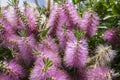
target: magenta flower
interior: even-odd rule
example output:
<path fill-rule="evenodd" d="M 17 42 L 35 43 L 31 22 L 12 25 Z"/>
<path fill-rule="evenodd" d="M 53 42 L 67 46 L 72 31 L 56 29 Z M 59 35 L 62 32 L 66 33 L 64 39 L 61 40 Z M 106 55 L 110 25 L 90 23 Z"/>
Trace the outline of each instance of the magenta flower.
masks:
<path fill-rule="evenodd" d="M 15 79 L 12 77 L 11 77 L 4 73 L 1 73 L 0 76 L 0 80 L 18 80 L 20 79 Z"/>
<path fill-rule="evenodd" d="M 61 9 L 60 11 L 61 11 L 62 20 L 65 20 L 66 26 L 68 26 L 70 28 L 71 27 L 75 28 L 75 26 L 76 26 L 80 23 L 81 19 L 78 14 L 76 9 L 75 9 L 74 5 L 70 3 L 66 3 Z M 74 15 L 73 16 L 73 14 L 74 14 Z"/>
<path fill-rule="evenodd" d="M 31 72 L 30 76 L 30 80 L 45 80 L 46 76 L 47 76 L 47 72 L 42 72 L 42 70 L 44 67 L 44 63 L 42 59 L 42 58 L 39 57 L 41 56 L 37 56 L 37 58 L 34 64 L 34 66 Z M 49 73 L 49 72 L 48 71 L 48 73 Z"/>
<path fill-rule="evenodd" d="M 0 17 L 0 22 L 2 26 L 2 31 L 1 29 L 2 33 L 3 34 L 0 34 L 2 37 L 9 37 L 7 36 L 12 35 L 16 32 L 12 29 L 12 25 L 11 27 L 9 23 L 6 19 L 7 18 L 2 17 L 1 19 Z"/>
<path fill-rule="evenodd" d="M 112 28 L 107 30 L 106 30 L 103 37 L 104 40 L 113 45 L 114 45 L 120 42 L 119 34 L 117 30 Z"/>
<path fill-rule="evenodd" d="M 78 43 L 76 40 L 69 42 L 67 42 L 67 47 L 66 48 L 64 60 L 67 67 L 75 67 L 80 68 L 85 66 L 86 59 L 87 59 L 88 52 L 88 48 L 87 45 L 88 47 L 86 40 L 85 39 L 81 39 Z"/>
<path fill-rule="evenodd" d="M 52 9 L 48 22 L 47 26 L 51 28 L 50 29 L 48 33 L 48 35 L 52 35 L 55 36 L 57 29 L 57 28 L 62 27 L 64 20 L 61 19 L 60 13 L 60 9 L 55 6 L 52 8 Z"/>
<path fill-rule="evenodd" d="M 16 63 L 12 61 L 10 62 L 3 62 L 3 69 L 4 67 L 3 71 L 0 76 L 1 77 L 0 80 L 3 79 L 1 80 L 5 79 L 3 80 L 20 80 L 20 79 L 25 77 L 26 76 L 26 72 L 25 71 L 21 66 Z M 10 79 L 8 79 L 8 78 L 9 78 Z"/>
<path fill-rule="evenodd" d="M 34 14 L 36 13 L 32 12 L 36 10 L 32 10 L 34 9 L 28 4 L 27 3 L 26 9 L 24 13 L 26 18 L 27 18 L 29 24 L 28 25 L 29 28 L 33 31 L 35 29 L 36 25 L 35 25 L 37 20 L 37 16 L 39 16 Z"/>
<path fill-rule="evenodd" d="M 97 14 L 98 13 L 86 12 L 83 14 L 83 18 L 81 22 L 80 29 L 81 29 L 86 32 L 86 36 L 90 37 L 96 34 L 97 28 L 97 27 L 99 24 L 99 18 Z"/>
<path fill-rule="evenodd" d="M 10 25 L 12 29 L 16 30 L 23 27 L 22 21 L 18 18 L 15 8 L 11 7 L 10 7 L 6 9 L 2 9 L 4 10 L 2 11 L 4 16 L 9 24 L 9 27 Z"/>
<path fill-rule="evenodd" d="M 45 64 L 43 60 L 44 59 L 48 57 L 44 56 L 40 56 L 42 57 L 38 56 L 37 55 L 37 59 L 35 63 L 32 71 L 31 70 L 30 80 L 45 80 L 49 78 L 53 78 L 55 80 L 68 80 L 68 76 L 62 71 L 58 69 L 58 68 L 54 66 L 54 64 L 47 68 L 45 72 L 44 70 L 45 66 Z"/>
<path fill-rule="evenodd" d="M 56 66 L 60 66 L 61 60 L 60 62 L 60 57 L 58 55 L 58 49 L 57 44 L 50 38 L 46 38 L 48 39 L 43 40 L 40 45 L 39 45 L 37 49 L 40 53 L 44 55 L 53 61 Z"/>
<path fill-rule="evenodd" d="M 19 50 L 18 59 L 17 61 L 21 63 L 22 61 L 26 64 L 24 65 L 29 65 L 33 59 L 33 53 L 32 55 L 34 47 L 36 47 L 36 45 L 35 40 L 33 36 L 30 36 L 28 37 L 24 38 L 26 37 L 21 37 L 21 38 L 18 42 L 18 46 Z"/>
<path fill-rule="evenodd" d="M 21 19 L 19 18 L 16 8 L 12 7 L 8 7 L 6 10 L 6 8 L 2 10 L 2 18 L 3 16 L 5 20 L 6 19 L 7 22 L 11 28 L 12 29 L 15 31 L 15 30 L 20 29 L 21 29 L 25 26 Z M 17 7 L 19 8 L 22 13 L 24 10 L 22 7 Z"/>
<path fill-rule="evenodd" d="M 46 24 L 50 27 L 55 27 L 53 26 L 57 25 L 57 20 L 56 22 L 54 21 L 58 18 L 57 13 L 58 15 L 58 9 L 55 5 L 52 9 L 49 19 L 48 24 Z M 57 18 L 56 19 L 56 17 L 57 17 Z"/>
<path fill-rule="evenodd" d="M 70 30 L 64 30 L 64 29 L 60 27 L 57 31 L 56 34 L 57 37 L 59 42 L 60 49 L 64 51 L 66 47 L 68 41 L 74 41 L 76 39 L 73 32 Z"/>
<path fill-rule="evenodd" d="M 14 12 L 14 8 L 13 7 L 9 7 L 9 8 L 6 9 L 6 8 L 2 10 L 2 14 L 4 17 L 5 19 L 6 17 L 7 22 L 8 20 L 9 25 L 13 26 L 17 26 L 17 22 L 15 18 Z"/>
<path fill-rule="evenodd" d="M 30 78 L 30 80 L 45 80 L 46 78 L 51 76 L 52 72 L 56 70 L 54 66 L 53 65 L 47 68 L 48 69 L 44 71 L 45 65 L 44 61 L 43 63 L 43 58 L 47 58 L 48 57 L 43 57 L 37 56 L 37 58 L 34 64 L 34 66 L 31 73 Z"/>
<path fill-rule="evenodd" d="M 110 69 L 105 67 L 94 67 L 96 68 L 92 68 L 88 69 L 87 76 L 88 76 L 88 80 L 112 80 L 112 79 L 110 75 Z"/>

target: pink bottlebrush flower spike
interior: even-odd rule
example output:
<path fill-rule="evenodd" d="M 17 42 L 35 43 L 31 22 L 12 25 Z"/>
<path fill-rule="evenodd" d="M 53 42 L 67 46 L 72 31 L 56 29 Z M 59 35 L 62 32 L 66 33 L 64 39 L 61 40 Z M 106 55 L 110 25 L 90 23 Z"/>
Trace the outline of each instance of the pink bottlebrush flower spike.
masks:
<path fill-rule="evenodd" d="M 88 47 L 87 43 L 85 39 L 81 39 L 78 44 L 77 40 L 71 41 L 72 42 L 67 42 L 67 47 L 66 48 L 64 60 L 67 67 L 74 67 L 81 68 L 82 66 L 82 69 L 85 65 L 88 53 Z"/>
<path fill-rule="evenodd" d="M 26 18 L 27 18 L 29 25 L 30 29 L 33 31 L 35 29 L 36 25 L 35 25 L 37 20 L 38 14 L 36 16 L 35 13 L 38 13 L 34 10 L 33 10 L 32 6 L 28 3 L 27 2 L 25 12 L 24 13 Z"/>
<path fill-rule="evenodd" d="M 20 64 L 22 60 L 23 62 L 24 60 L 25 65 L 28 65 L 26 66 L 30 65 L 30 64 L 33 59 L 33 53 L 32 55 L 34 47 L 36 47 L 36 45 L 34 37 L 31 35 L 31 36 L 24 38 L 26 37 L 20 37 L 22 38 L 18 40 L 18 47 L 19 49 L 18 60 L 17 60 Z"/>
<path fill-rule="evenodd" d="M 3 38 L 3 40 L 1 44 L 0 45 L 4 47 L 11 47 L 15 49 L 15 50 L 19 50 L 18 46 L 18 42 L 20 38 L 21 37 L 14 35 L 13 35 Z"/>
<path fill-rule="evenodd" d="M 47 39 L 43 40 L 39 46 L 38 46 L 37 50 L 42 54 L 46 56 L 53 61 L 53 62 L 56 66 L 60 66 L 61 60 L 60 62 L 60 57 L 58 55 L 58 49 L 57 45 L 52 39 L 48 37 Z"/>
<path fill-rule="evenodd" d="M 89 80 L 112 80 L 111 76 L 110 75 L 110 69 L 105 67 L 94 67 L 96 68 L 92 68 L 88 69 L 87 73 L 88 79 Z"/>
<path fill-rule="evenodd" d="M 11 34 L 12 36 L 15 32 L 12 27 L 14 26 L 11 26 L 10 22 L 7 20 L 6 13 L 7 15 L 6 10 L 3 10 L 2 17 L 0 19 L 0 24 L 1 24 L 3 28 L 5 33 L 3 34 L 6 38 L 7 37 Z"/>
<path fill-rule="evenodd" d="M 67 27 L 68 25 L 69 29 L 70 27 L 75 28 L 75 26 L 76 26 L 80 23 L 81 19 L 78 14 L 77 11 L 72 3 L 67 3 L 61 8 L 60 12 L 61 10 L 61 14 L 62 20 L 66 21 L 65 22 Z M 73 16 L 73 14 L 74 14 L 74 15 Z"/>
<path fill-rule="evenodd" d="M 45 75 L 45 72 L 42 72 L 42 70 L 44 67 L 44 63 L 42 59 L 41 57 L 40 59 L 40 56 L 35 57 L 37 58 L 34 64 L 34 66 L 31 72 L 29 79 L 32 80 L 45 80 L 45 77 L 49 75 Z"/>
<path fill-rule="evenodd" d="M 60 8 L 59 8 L 55 6 L 52 8 L 52 9 L 48 22 L 47 26 L 51 28 L 50 29 L 48 32 L 48 35 L 52 35 L 55 36 L 57 29 L 57 28 L 62 27 L 64 20 L 61 19 L 60 12 Z"/>
<path fill-rule="evenodd" d="M 74 41 L 76 39 L 74 33 L 70 30 L 66 30 L 61 27 L 57 30 L 57 31 L 56 35 L 58 39 L 59 43 L 59 45 L 62 51 L 63 50 L 64 51 L 66 47 L 68 41 Z"/>
<path fill-rule="evenodd" d="M 4 79 L 11 80 L 20 80 L 20 78 L 24 78 L 26 76 L 26 72 L 25 71 L 20 65 L 13 61 L 9 61 L 11 62 L 3 62 L 4 67 L 2 67 L 6 69 L 4 70 L 3 68 L 4 71 L 0 74 L 4 76 L 5 77 L 2 77 L 0 76 L 1 77 L 0 80 L 2 79 L 3 80 L 3 79 L 6 80 Z M 11 79 L 8 79 L 9 78 Z"/>
<path fill-rule="evenodd" d="M 49 67 L 48 68 L 44 62 L 43 59 L 47 59 L 47 57 L 41 56 L 43 57 L 38 56 L 35 58 L 37 58 L 34 64 L 34 67 L 32 71 L 31 70 L 30 80 L 46 80 L 46 78 L 50 77 L 52 73 L 55 69 L 56 68 L 52 65 Z M 47 69 L 46 68 L 44 72 L 44 68 L 46 67 L 47 67 Z"/>
<path fill-rule="evenodd" d="M 86 36 L 89 37 L 91 37 L 96 34 L 97 28 L 97 27 L 99 24 L 99 18 L 97 14 L 98 13 L 86 12 L 83 14 L 83 18 L 80 25 L 80 29 L 81 29 L 86 32 Z"/>
<path fill-rule="evenodd" d="M 12 29 L 16 31 L 16 30 L 21 29 L 25 26 L 21 19 L 20 20 L 19 16 L 17 12 L 17 9 L 15 7 L 11 7 L 7 9 L 5 9 L 6 11 L 5 18 L 6 16 L 7 20 L 10 24 L 12 28 Z M 19 7 L 17 6 L 19 10 L 23 13 L 23 9 L 24 11 L 23 7 Z"/>
<path fill-rule="evenodd" d="M 58 68 L 54 66 L 54 64 L 48 67 L 47 68 L 45 72 L 44 69 L 46 65 L 43 60 L 44 59 L 48 59 L 46 58 L 48 57 L 44 56 L 39 57 L 41 56 L 37 56 L 37 59 L 34 65 L 34 67 L 32 71 L 31 72 L 30 76 L 30 80 L 45 80 L 49 79 L 60 80 L 68 80 L 68 78 L 67 74 L 66 74 L 62 71 L 58 69 Z"/>
<path fill-rule="evenodd" d="M 107 30 L 106 30 L 103 36 L 103 39 L 109 43 L 113 45 L 114 45 L 120 42 L 119 34 L 117 30 L 112 28 Z"/>
<path fill-rule="evenodd" d="M 13 80 L 15 79 L 13 77 L 9 76 L 8 75 L 4 73 L 0 73 L 0 80 Z M 20 79 L 16 79 L 14 80 L 19 80 Z"/>
<path fill-rule="evenodd" d="M 11 30 L 12 28 L 15 32 L 17 29 L 21 29 L 25 26 L 24 25 L 22 21 L 18 16 L 18 13 L 16 12 L 16 8 L 9 6 L 11 7 L 6 8 L 2 10 L 3 15 L 4 19 L 5 17 L 8 24 L 9 22 L 9 26 L 11 26 Z M 19 8 L 22 13 L 23 11 L 22 7 L 21 6 L 20 8 Z"/>

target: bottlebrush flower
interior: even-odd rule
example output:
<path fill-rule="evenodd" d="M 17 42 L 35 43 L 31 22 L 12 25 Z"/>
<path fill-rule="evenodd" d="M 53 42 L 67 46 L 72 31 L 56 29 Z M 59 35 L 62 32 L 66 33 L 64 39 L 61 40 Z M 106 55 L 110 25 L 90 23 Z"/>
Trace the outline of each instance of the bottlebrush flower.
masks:
<path fill-rule="evenodd" d="M 34 66 L 31 72 L 30 77 L 29 79 L 32 80 L 45 80 L 46 75 L 47 77 L 47 72 L 45 76 L 45 72 L 42 72 L 42 70 L 44 67 L 44 63 L 41 57 L 40 59 L 40 56 L 37 56 L 37 58 L 34 64 Z"/>
<path fill-rule="evenodd" d="M 61 9 L 60 11 L 61 13 L 62 20 L 65 20 L 66 26 L 68 26 L 70 28 L 75 28 L 75 26 L 76 26 L 80 23 L 81 19 L 78 14 L 76 9 L 75 9 L 74 5 L 70 3 L 66 3 Z M 74 15 L 73 16 L 73 14 L 74 14 Z"/>
<path fill-rule="evenodd" d="M 18 3 L 14 3 L 14 4 L 10 2 L 10 3 L 15 10 L 15 15 L 18 22 L 20 20 L 21 23 L 24 27 L 29 28 L 28 25 L 29 27 L 28 23 L 29 24 L 27 19 L 24 14 L 24 8 L 22 6 L 21 9 L 18 5 Z"/>
<path fill-rule="evenodd" d="M 14 19 L 14 21 L 16 21 L 16 25 L 14 25 L 14 30 L 20 30 L 23 29 L 25 27 L 25 25 L 21 19 L 20 17 L 20 15 L 15 7 L 13 7 L 14 9 L 13 9 L 14 14 L 13 14 L 14 16 L 13 19 Z M 20 12 L 22 12 L 23 13 L 24 11 L 23 7 L 18 7 L 19 10 L 20 10 Z M 12 22 L 13 23 L 13 22 Z M 16 26 L 17 25 L 17 26 Z"/>
<path fill-rule="evenodd" d="M 3 47 L 11 47 L 15 49 L 16 50 L 20 49 L 18 47 L 18 41 L 20 38 L 21 37 L 14 35 L 10 35 L 12 36 L 5 37 L 2 39 L 2 43 L 0 45 Z"/>
<path fill-rule="evenodd" d="M 52 39 L 48 37 L 47 39 L 43 40 L 39 46 L 38 46 L 37 50 L 42 54 L 46 56 L 53 61 L 56 66 L 60 66 L 61 60 L 60 62 L 60 57 L 58 55 L 58 48 L 56 44 Z"/>
<path fill-rule="evenodd" d="M 55 80 L 68 80 L 67 77 L 68 79 L 67 75 L 56 67 L 55 68 L 54 64 L 46 68 L 45 72 L 44 69 L 46 65 L 43 60 L 43 59 L 47 58 L 46 59 L 48 58 L 45 56 L 39 57 L 41 56 L 37 56 L 37 59 L 31 72 L 30 79 L 31 80 L 44 80 L 51 79 L 51 78 Z M 49 58 L 48 62 L 50 60 Z"/>
<path fill-rule="evenodd" d="M 106 30 L 103 37 L 104 40 L 113 45 L 114 45 L 120 42 L 119 34 L 117 30 L 112 28 L 107 30 Z"/>
<path fill-rule="evenodd" d="M 67 67 L 75 67 L 79 68 L 84 67 L 86 63 L 86 59 L 88 54 L 88 49 L 87 45 L 88 47 L 86 40 L 85 39 L 81 39 L 78 43 L 75 39 L 75 41 L 67 42 L 67 45 L 64 58 L 65 63 Z"/>
<path fill-rule="evenodd" d="M 34 36 L 30 36 L 28 37 L 24 38 L 26 37 L 21 37 L 21 38 L 18 42 L 19 53 L 18 58 L 20 59 L 16 60 L 19 62 L 24 61 L 25 65 L 29 65 L 33 59 L 33 53 L 32 55 L 34 47 L 36 47 L 35 40 L 33 37 Z"/>
<path fill-rule="evenodd" d="M 7 75 L 8 74 L 1 73 L 0 76 L 0 80 L 14 80 L 14 78 Z M 17 80 L 17 79 L 16 78 L 16 80 Z M 19 79 L 18 78 L 18 80 L 19 80 Z"/>
<path fill-rule="evenodd" d="M 67 42 L 70 41 L 74 41 L 76 39 L 73 32 L 70 30 L 66 30 L 61 27 L 57 29 L 56 35 L 58 39 L 61 50 L 63 50 L 64 51 L 66 47 Z"/>
<path fill-rule="evenodd" d="M 60 9 L 58 7 L 54 6 L 52 9 L 48 22 L 47 26 L 51 27 L 50 28 L 49 32 L 48 30 L 48 35 L 52 35 L 55 36 L 57 29 L 58 28 L 62 26 L 63 22 L 63 20 L 61 18 L 60 13 Z"/>
<path fill-rule="evenodd" d="M 12 27 L 10 28 L 15 28 L 15 30 L 17 26 L 18 28 L 18 22 L 17 17 L 15 13 L 15 9 L 12 7 L 8 7 L 6 10 L 6 8 L 2 10 L 2 12 L 7 21 L 8 21 L 9 25 L 10 26 Z"/>
<path fill-rule="evenodd" d="M 19 17 L 15 7 L 10 7 L 12 6 L 8 7 L 6 10 L 6 8 L 4 9 L 3 7 L 2 12 L 2 18 L 3 16 L 5 20 L 6 18 L 7 23 L 11 28 L 12 29 L 15 31 L 15 30 L 20 29 L 21 29 L 25 26 L 22 21 Z M 23 11 L 22 7 L 21 6 L 20 8 L 19 8 L 22 13 Z"/>
<path fill-rule="evenodd" d="M 31 5 L 27 3 L 26 6 L 25 11 L 24 9 L 25 12 L 24 13 L 26 18 L 27 18 L 29 25 L 28 25 L 32 31 L 33 30 L 34 30 L 36 26 L 35 26 L 38 14 L 37 13 L 36 17 L 34 11 L 36 12 L 34 9 L 33 11 L 33 7 L 29 6 Z"/>
<path fill-rule="evenodd" d="M 43 59 L 47 59 L 47 57 L 45 57 L 41 56 L 43 57 L 37 56 L 37 58 L 34 64 L 34 66 L 31 72 L 30 79 L 31 80 L 47 80 L 45 79 L 51 75 L 49 74 L 53 74 L 51 73 L 56 69 L 52 67 L 54 67 L 52 63 L 52 65 L 48 67 L 44 62 Z"/>
<path fill-rule="evenodd" d="M 9 36 L 7 35 L 10 35 L 11 33 L 11 35 L 15 33 L 15 32 L 12 28 L 12 26 L 10 26 L 8 20 L 7 22 L 6 18 L 2 17 L 1 19 L 0 17 L 0 22 L 1 26 L 4 31 L 3 30 L 4 34 L 3 35 L 7 37 Z M 2 34 L 1 33 L 1 35 L 2 35 Z"/>
<path fill-rule="evenodd" d="M 90 57 L 90 61 L 94 62 L 97 66 L 102 66 L 100 65 L 104 66 L 109 64 L 114 58 L 116 54 L 116 51 L 111 49 L 113 48 L 111 46 L 107 46 L 106 44 L 106 46 L 102 45 L 98 45 L 100 46 L 97 46 L 96 53 L 96 55 L 91 58 Z"/>
<path fill-rule="evenodd" d="M 96 34 L 97 28 L 97 27 L 99 24 L 99 18 L 97 14 L 98 13 L 86 12 L 83 14 L 83 17 L 81 21 L 80 28 L 81 29 L 86 32 L 86 36 L 90 37 Z"/>
<path fill-rule="evenodd" d="M 87 69 L 89 70 L 87 72 L 88 80 L 112 80 L 110 72 L 110 69 L 105 67 L 96 67 L 94 68 Z"/>
<path fill-rule="evenodd" d="M 25 71 L 21 66 L 16 63 L 12 61 L 8 62 L 4 62 L 2 63 L 2 67 L 0 67 L 4 69 L 2 69 L 3 71 L 0 76 L 0 80 L 3 79 L 1 80 L 5 79 L 3 80 L 20 80 L 20 79 L 25 77 L 26 76 L 26 72 Z M 8 78 L 9 78 L 10 79 L 8 79 Z"/>

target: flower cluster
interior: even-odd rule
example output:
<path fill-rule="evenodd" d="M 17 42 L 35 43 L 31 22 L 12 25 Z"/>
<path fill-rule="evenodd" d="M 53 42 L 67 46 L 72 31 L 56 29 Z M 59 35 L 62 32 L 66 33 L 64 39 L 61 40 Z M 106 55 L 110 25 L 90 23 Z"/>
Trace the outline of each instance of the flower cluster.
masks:
<path fill-rule="evenodd" d="M 107 46 L 99 45 L 96 50 L 96 54 L 94 56 L 90 57 L 89 56 L 89 48 L 88 37 L 91 37 L 95 35 L 97 30 L 97 26 L 99 25 L 99 18 L 97 14 L 98 13 L 88 11 L 88 12 L 83 13 L 83 17 L 80 17 L 74 5 L 70 3 L 66 3 L 60 6 L 54 6 L 51 9 L 50 15 L 47 21 L 47 25 L 39 25 L 41 21 L 37 18 L 41 18 L 41 13 L 32 7 L 27 3 L 25 3 L 25 8 L 21 8 L 17 5 L 19 4 L 13 3 L 18 0 L 14 0 L 13 2 L 12 0 L 11 6 L 7 9 L 3 8 L 1 9 L 0 24 L 0 38 L 1 40 L 0 47 L 10 50 L 10 54 L 12 55 L 12 58 L 10 58 L 10 61 L 4 57 L 3 57 L 1 62 L 0 65 L 1 72 L 0 73 L 0 80 L 22 80 L 26 79 L 33 80 L 107 80 L 105 79 L 111 80 L 111 76 L 109 75 L 110 70 L 106 64 L 111 62 L 114 58 L 116 54 L 116 50 L 112 50 L 112 46 Z M 115 31 L 111 30 L 108 30 L 104 35 L 104 39 L 110 43 L 113 43 L 113 39 L 114 41 L 117 37 Z M 80 34 L 82 30 L 86 34 L 79 35 L 75 34 L 78 30 Z M 95 66 L 92 69 L 91 66 Z M 13 10 L 9 12 L 9 10 Z M 44 29 L 41 27 L 45 27 Z M 80 36 L 79 38 L 77 37 Z"/>

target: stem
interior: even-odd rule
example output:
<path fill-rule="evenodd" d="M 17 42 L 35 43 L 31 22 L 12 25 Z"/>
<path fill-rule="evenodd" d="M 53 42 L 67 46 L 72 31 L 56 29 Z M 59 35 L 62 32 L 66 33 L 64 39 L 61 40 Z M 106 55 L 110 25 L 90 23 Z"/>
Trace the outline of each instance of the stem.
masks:
<path fill-rule="evenodd" d="M 92 2 L 93 1 L 89 0 L 90 6 L 92 9 Z"/>

